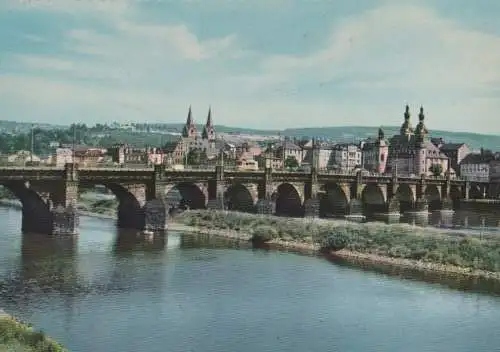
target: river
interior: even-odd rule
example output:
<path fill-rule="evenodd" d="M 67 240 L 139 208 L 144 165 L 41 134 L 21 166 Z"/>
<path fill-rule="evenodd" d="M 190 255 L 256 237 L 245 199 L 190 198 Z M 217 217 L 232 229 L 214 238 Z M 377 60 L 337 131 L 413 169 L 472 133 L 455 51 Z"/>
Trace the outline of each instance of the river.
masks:
<path fill-rule="evenodd" d="M 76 352 L 143 351 L 173 352 L 274 351 L 406 351 L 494 351 L 500 344 L 500 296 L 453 289 L 441 284 L 431 284 L 329 262 L 325 259 L 289 253 L 260 250 L 244 245 L 237 248 L 223 240 L 209 240 L 173 233 L 151 240 L 142 239 L 132 232 L 117 232 L 112 221 L 85 217 L 81 219 L 79 237 L 72 239 L 20 234 L 21 212 L 12 208 L 0 207 L 0 223 L 4 224 L 0 242 L 0 307 L 32 323 Z"/>

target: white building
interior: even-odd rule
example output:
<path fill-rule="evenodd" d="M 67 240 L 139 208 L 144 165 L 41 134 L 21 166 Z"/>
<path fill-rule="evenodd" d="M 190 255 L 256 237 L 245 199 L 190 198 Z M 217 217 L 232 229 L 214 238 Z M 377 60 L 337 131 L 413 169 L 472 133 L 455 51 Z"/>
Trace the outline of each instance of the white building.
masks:
<path fill-rule="evenodd" d="M 23 165 L 30 162 L 38 163 L 42 160 L 38 156 L 34 154 L 32 155 L 30 151 L 22 150 L 8 156 L 6 161 L 10 164 Z"/>
<path fill-rule="evenodd" d="M 490 182 L 490 180 L 496 181 L 500 179 L 499 175 L 496 173 L 500 171 L 498 165 L 498 157 L 490 151 L 482 149 L 480 153 L 470 153 L 460 162 L 460 176 L 466 180 L 484 182 Z"/>
<path fill-rule="evenodd" d="M 329 164 L 331 165 L 331 168 L 346 172 L 351 171 L 361 166 L 362 162 L 362 152 L 359 146 L 355 144 L 337 144 L 332 147 L 332 151 Z"/>

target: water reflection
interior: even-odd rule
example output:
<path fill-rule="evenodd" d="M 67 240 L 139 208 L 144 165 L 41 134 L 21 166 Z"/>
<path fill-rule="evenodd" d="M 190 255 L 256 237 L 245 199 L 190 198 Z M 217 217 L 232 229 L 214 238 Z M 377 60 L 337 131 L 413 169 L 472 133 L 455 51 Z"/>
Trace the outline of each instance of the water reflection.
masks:
<path fill-rule="evenodd" d="M 366 219 L 366 221 L 383 221 L 388 224 L 406 223 L 411 225 L 425 227 L 429 226 L 443 228 L 451 228 L 469 230 L 476 230 L 494 232 L 500 232 L 500 213 L 488 213 L 481 211 L 459 210 L 454 212 L 437 211 L 426 213 L 405 213 L 400 216 L 373 216 Z"/>
<path fill-rule="evenodd" d="M 61 237 L 33 234 L 23 234 L 22 239 L 18 265 L 0 280 L 0 299 L 16 306 L 26 305 L 33 301 L 41 305 L 43 300 L 49 294 L 58 294 L 70 298 L 81 284 L 81 280 L 79 276 L 76 255 L 76 237 Z"/>
<path fill-rule="evenodd" d="M 357 261 L 351 260 L 347 261 L 334 255 L 324 255 L 325 259 L 333 263 L 343 266 L 353 268 L 359 270 L 366 270 L 407 280 L 420 281 L 441 286 L 445 286 L 452 289 L 457 290 L 497 295 L 500 295 L 500 281 L 482 278 L 475 278 L 467 277 L 462 275 L 427 271 L 422 271 L 415 269 L 399 267 L 383 264 L 375 264 L 371 262 L 361 260 Z"/>
<path fill-rule="evenodd" d="M 146 234 L 141 231 L 121 229 L 118 229 L 116 233 L 113 249 L 113 254 L 120 256 L 129 256 L 139 252 L 150 254 L 155 254 L 160 255 L 165 249 L 168 238 L 164 232 L 161 232 L 150 235 Z"/>
<path fill-rule="evenodd" d="M 252 244 L 247 241 L 236 241 L 232 239 L 228 239 L 219 237 L 215 237 L 206 235 L 197 235 L 185 234 L 180 237 L 180 242 L 179 249 L 223 249 L 234 248 L 232 249 L 241 248 L 252 248 Z"/>

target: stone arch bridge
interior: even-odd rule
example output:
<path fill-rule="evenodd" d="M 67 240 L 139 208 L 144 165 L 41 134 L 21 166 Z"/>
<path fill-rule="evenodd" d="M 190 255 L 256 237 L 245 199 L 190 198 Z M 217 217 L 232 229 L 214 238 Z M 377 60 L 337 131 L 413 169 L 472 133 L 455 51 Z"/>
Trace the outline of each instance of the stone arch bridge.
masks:
<path fill-rule="evenodd" d="M 119 202 L 117 213 L 117 226 L 121 228 L 163 230 L 166 225 L 169 208 L 181 203 L 192 209 L 209 208 L 262 213 L 296 217 L 309 216 L 329 216 L 355 214 L 366 212 L 393 213 L 407 210 L 448 209 L 456 207 L 461 199 L 484 198 L 494 188 L 485 183 L 472 183 L 457 179 L 443 178 L 416 178 L 379 175 L 317 173 L 314 169 L 310 173 L 300 172 L 279 172 L 269 169 L 258 171 L 236 171 L 224 170 L 222 165 L 210 170 L 166 170 L 161 165 L 154 168 L 80 168 L 75 164 L 66 164 L 64 168 L 34 167 L 0 167 L 0 184 L 12 191 L 22 203 L 22 226 L 24 232 L 53 233 L 77 233 L 78 219 L 76 212 L 79 186 L 103 185 L 115 194 Z"/>

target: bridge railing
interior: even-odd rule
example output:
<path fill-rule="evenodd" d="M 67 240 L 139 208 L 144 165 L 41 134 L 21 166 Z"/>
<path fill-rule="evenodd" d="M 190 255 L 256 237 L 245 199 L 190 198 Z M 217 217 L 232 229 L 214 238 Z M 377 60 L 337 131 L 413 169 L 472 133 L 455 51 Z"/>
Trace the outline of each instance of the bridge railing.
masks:
<path fill-rule="evenodd" d="M 79 164 L 79 170 L 86 171 L 116 171 L 121 170 L 140 171 L 149 172 L 154 170 L 154 165 L 138 164 L 114 164 L 102 163 L 104 164 L 83 165 Z M 59 166 L 48 164 L 40 164 L 35 166 L 4 165 L 0 166 L 0 170 L 8 171 L 9 170 L 21 172 L 24 171 L 43 170 L 54 171 L 60 171 L 64 169 L 64 166 Z M 202 165 L 198 166 L 185 166 L 182 168 L 177 168 L 169 166 L 165 166 L 165 171 L 172 172 L 215 172 L 215 165 Z M 342 171 L 322 169 L 318 171 L 318 175 L 325 176 L 331 175 L 334 176 L 348 176 L 353 177 L 357 175 L 359 171 Z M 242 169 L 232 165 L 224 165 L 224 170 L 239 173 L 263 173 L 264 169 L 253 170 L 249 169 Z M 491 183 L 487 179 L 475 177 L 462 177 L 452 176 L 450 180 L 455 181 L 464 182 L 466 181 L 478 183 Z M 309 170 L 299 170 L 273 169 L 272 173 L 276 174 L 307 175 L 311 174 Z M 363 177 L 391 178 L 394 176 L 389 173 L 381 174 L 373 172 L 361 171 Z M 403 180 L 417 180 L 422 178 L 420 176 L 412 175 L 404 175 L 398 174 L 397 178 Z M 447 176 L 426 176 L 425 180 L 434 180 L 443 181 L 447 180 Z"/>

